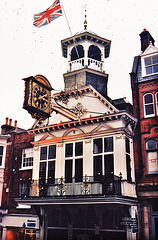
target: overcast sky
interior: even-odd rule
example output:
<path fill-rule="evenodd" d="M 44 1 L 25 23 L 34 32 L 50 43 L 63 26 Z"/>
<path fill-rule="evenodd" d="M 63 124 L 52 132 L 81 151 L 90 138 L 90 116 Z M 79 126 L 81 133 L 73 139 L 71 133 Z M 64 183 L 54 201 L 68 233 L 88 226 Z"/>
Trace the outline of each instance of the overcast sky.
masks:
<path fill-rule="evenodd" d="M 53 3 L 53 0 L 35 0 L 31 1 L 21 0 L 0 0 L 0 60 L 0 125 L 4 124 L 6 117 L 11 118 L 18 121 L 18 126 L 27 129 L 32 127 L 34 121 L 29 113 L 22 108 L 24 96 L 24 83 L 23 78 L 40 74 L 44 75 L 50 82 L 53 88 L 60 90 L 64 88 L 63 73 L 67 72 L 67 59 L 62 57 L 61 46 L 61 40 L 71 36 L 66 20 L 64 16 L 58 18 L 48 25 L 39 28 L 33 27 L 33 15 L 45 10 Z M 73 35 L 83 30 L 84 14 L 84 10 L 83 6 L 87 4 L 87 13 L 88 29 L 100 36 L 112 41 L 111 47 L 110 56 L 106 61 L 105 70 L 109 74 L 108 85 L 108 95 L 113 99 L 121 97 L 126 97 L 131 103 L 132 99 L 131 97 L 130 78 L 129 73 L 131 72 L 134 56 L 141 54 L 140 47 L 140 39 L 139 35 L 145 27 L 151 34 L 155 40 L 155 46 L 158 46 L 158 0 L 100 0 L 96 1 L 92 0 L 62 0 L 63 4 L 71 29 Z"/>

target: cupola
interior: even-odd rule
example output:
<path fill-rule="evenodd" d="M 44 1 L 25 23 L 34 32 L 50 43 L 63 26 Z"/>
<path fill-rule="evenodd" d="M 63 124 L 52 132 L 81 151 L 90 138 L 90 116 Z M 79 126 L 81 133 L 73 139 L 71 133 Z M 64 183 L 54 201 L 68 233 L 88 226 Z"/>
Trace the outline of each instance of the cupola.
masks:
<path fill-rule="evenodd" d="M 93 33 L 86 30 L 85 31 L 78 33 L 75 35 L 61 41 L 62 47 L 62 53 L 64 57 L 68 59 L 67 73 L 64 74 L 65 90 L 69 90 L 76 87 L 79 87 L 90 84 L 104 96 L 108 95 L 107 94 L 107 84 L 108 76 L 105 72 L 105 68 L 104 61 L 105 58 L 109 57 L 110 47 L 111 41 L 104 38 L 100 37 Z"/>

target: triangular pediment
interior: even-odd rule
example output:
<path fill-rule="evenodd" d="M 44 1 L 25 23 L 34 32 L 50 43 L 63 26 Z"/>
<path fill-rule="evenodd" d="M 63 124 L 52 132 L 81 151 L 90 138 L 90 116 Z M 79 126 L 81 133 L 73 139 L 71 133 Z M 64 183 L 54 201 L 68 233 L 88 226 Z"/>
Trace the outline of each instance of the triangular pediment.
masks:
<path fill-rule="evenodd" d="M 113 130 L 113 128 L 107 124 L 102 123 L 100 124 L 91 131 L 93 134 L 93 132 L 104 131 Z"/>
<path fill-rule="evenodd" d="M 157 53 L 158 55 L 158 48 L 152 45 L 152 42 L 141 55 L 142 57 L 148 55 Z"/>
<path fill-rule="evenodd" d="M 90 85 L 86 86 L 84 86 L 80 88 L 70 90 L 63 92 L 53 94 L 52 110 L 60 117 L 60 116 L 65 118 L 64 121 L 77 120 L 92 117 L 99 117 L 97 116 L 112 114 L 118 112 L 118 110 L 109 100 L 104 97 Z M 62 118 L 61 121 L 63 121 Z M 51 123 L 53 123 L 52 120 Z"/>
<path fill-rule="evenodd" d="M 53 134 L 49 133 L 46 133 L 42 136 L 43 137 L 38 140 L 39 142 L 42 141 L 52 139 L 57 137 Z"/>

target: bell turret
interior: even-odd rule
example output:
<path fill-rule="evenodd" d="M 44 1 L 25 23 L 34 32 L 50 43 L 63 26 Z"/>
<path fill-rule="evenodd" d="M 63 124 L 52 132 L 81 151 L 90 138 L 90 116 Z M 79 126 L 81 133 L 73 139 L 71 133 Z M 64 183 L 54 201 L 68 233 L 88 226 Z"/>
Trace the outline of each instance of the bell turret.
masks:
<path fill-rule="evenodd" d="M 82 32 L 61 41 L 62 47 L 62 53 L 64 57 L 68 59 L 67 73 L 64 74 L 65 90 L 71 89 L 77 87 L 79 87 L 90 84 L 104 96 L 107 96 L 107 84 L 108 76 L 105 72 L 104 59 L 109 57 L 110 47 L 111 41 L 98 36 L 95 34 L 86 30 Z"/>

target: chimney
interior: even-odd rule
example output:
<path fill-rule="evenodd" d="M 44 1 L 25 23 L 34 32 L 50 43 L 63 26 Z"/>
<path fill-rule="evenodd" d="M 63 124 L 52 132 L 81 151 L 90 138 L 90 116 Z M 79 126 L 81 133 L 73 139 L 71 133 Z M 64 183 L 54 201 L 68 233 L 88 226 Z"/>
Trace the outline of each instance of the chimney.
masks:
<path fill-rule="evenodd" d="M 145 28 L 141 34 L 140 33 L 141 46 L 141 50 L 143 53 L 148 46 L 149 46 L 150 42 L 151 42 L 154 47 L 154 43 L 155 41 L 149 32 L 148 32 Z"/>
<path fill-rule="evenodd" d="M 15 127 L 12 126 L 12 119 L 6 118 L 5 124 L 1 126 L 1 134 L 6 134 Z"/>

